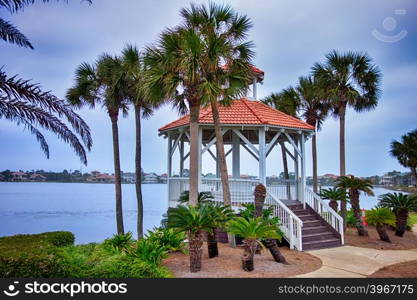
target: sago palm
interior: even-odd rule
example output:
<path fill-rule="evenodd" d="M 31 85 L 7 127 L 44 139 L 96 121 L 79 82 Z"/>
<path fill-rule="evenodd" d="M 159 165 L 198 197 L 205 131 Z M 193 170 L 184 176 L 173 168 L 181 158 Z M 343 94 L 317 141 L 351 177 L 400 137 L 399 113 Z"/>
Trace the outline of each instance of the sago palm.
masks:
<path fill-rule="evenodd" d="M 390 153 L 393 157 L 397 158 L 398 162 L 403 166 L 410 169 L 411 173 L 414 178 L 415 185 L 417 186 L 417 130 L 414 130 L 401 137 L 401 141 L 397 141 L 395 140 L 391 142 L 390 148 Z"/>
<path fill-rule="evenodd" d="M 210 218 L 210 211 L 209 207 L 205 205 L 201 205 L 197 207 L 193 206 L 185 206 L 181 205 L 170 210 L 168 216 L 168 228 L 175 228 L 186 233 L 188 238 L 190 259 L 190 272 L 198 272 L 201 270 L 202 258 L 203 234 L 204 231 L 209 231 L 211 223 Z"/>
<path fill-rule="evenodd" d="M 243 246 L 244 250 L 242 256 L 242 269 L 249 272 L 254 270 L 254 256 L 257 246 L 261 239 L 280 239 L 281 237 L 277 231 L 277 226 L 271 225 L 268 221 L 261 218 L 255 218 L 247 219 L 242 217 L 238 217 L 228 222 L 227 226 L 227 230 L 233 234 L 240 236 L 244 238 L 243 242 Z"/>
<path fill-rule="evenodd" d="M 198 128 L 200 107 L 204 105 L 212 105 L 214 122 L 219 129 L 216 110 L 218 99 L 225 103 L 231 99 L 243 93 L 246 89 L 248 76 L 252 76 L 249 61 L 253 55 L 251 43 L 243 41 L 251 22 L 245 17 L 240 17 L 227 6 L 218 6 L 212 3 L 208 7 L 192 5 L 190 9 L 182 9 L 180 13 L 184 24 L 173 29 L 167 29 L 162 33 L 156 46 L 148 47 L 144 60 L 147 71 L 146 78 L 146 88 L 149 98 L 157 102 L 168 98 L 183 113 L 189 110 L 190 116 L 190 205 L 196 205 L 198 194 Z M 228 189 L 227 168 L 224 163 L 221 168 L 222 174 L 223 193 L 226 198 L 225 205 L 230 204 L 230 193 Z M 220 152 L 222 147 L 222 137 L 216 138 Z M 219 160 L 222 165 L 222 153 L 220 153 Z"/>
<path fill-rule="evenodd" d="M 359 236 L 369 236 L 368 232 L 364 226 L 361 218 L 360 197 L 360 193 L 362 192 L 368 195 L 373 196 L 374 194 L 372 189 L 373 189 L 372 183 L 368 180 L 363 179 L 352 176 L 340 176 L 337 181 L 337 186 L 342 189 L 348 190 L 349 199 L 356 219 L 356 226 Z"/>
<path fill-rule="evenodd" d="M 230 220 L 231 220 L 234 215 L 233 210 L 229 207 L 217 202 L 217 203 L 210 202 L 202 205 L 207 205 L 209 212 L 209 222 L 210 220 L 209 228 L 210 228 L 207 232 L 207 240 L 208 254 L 209 258 L 218 257 L 218 251 L 217 228 L 224 228 L 225 224 Z"/>
<path fill-rule="evenodd" d="M 347 108 L 351 107 L 357 112 L 369 111 L 376 108 L 380 96 L 381 76 L 379 68 L 373 63 L 371 58 L 367 54 L 352 52 L 341 54 L 334 50 L 326 55 L 326 61 L 323 63 L 317 63 L 313 66 L 312 71 L 313 75 L 320 85 L 322 90 L 326 91 L 325 97 L 331 107 L 333 113 L 339 120 L 340 125 L 339 134 L 340 176 L 346 176 L 345 145 L 345 117 Z M 345 224 L 346 206 L 343 201 L 341 204 L 341 214 Z"/>
<path fill-rule="evenodd" d="M 387 233 L 386 229 L 386 225 L 393 226 L 395 223 L 395 216 L 391 210 L 387 208 L 383 207 L 378 207 L 380 208 L 375 208 L 371 210 L 367 210 L 366 213 L 366 219 L 368 224 L 370 225 L 374 225 L 375 226 L 381 240 L 387 242 L 391 243 L 391 241 Z"/>
<path fill-rule="evenodd" d="M 392 209 L 396 217 L 396 221 L 395 228 L 396 226 L 395 235 L 402 237 L 406 231 L 409 212 L 417 212 L 417 195 L 409 195 L 401 193 L 387 193 L 379 197 L 379 205 L 387 208 Z"/>
<path fill-rule="evenodd" d="M 85 106 L 93 108 L 98 104 L 102 105 L 106 110 L 111 121 L 112 129 L 115 184 L 116 210 L 117 234 L 124 234 L 122 203 L 121 177 L 120 160 L 119 142 L 118 127 L 118 117 L 121 110 L 125 116 L 127 113 L 128 103 L 122 95 L 122 91 L 115 91 L 115 83 L 117 82 L 122 66 L 120 59 L 103 53 L 94 64 L 83 63 L 77 68 L 74 86 L 68 90 L 66 96 L 68 103 L 79 108 Z"/>
<path fill-rule="evenodd" d="M 329 206 L 336 212 L 338 212 L 338 202 L 346 201 L 346 194 L 345 190 L 336 187 L 334 188 L 322 189 L 320 192 L 320 197 L 326 200 L 329 200 Z"/>

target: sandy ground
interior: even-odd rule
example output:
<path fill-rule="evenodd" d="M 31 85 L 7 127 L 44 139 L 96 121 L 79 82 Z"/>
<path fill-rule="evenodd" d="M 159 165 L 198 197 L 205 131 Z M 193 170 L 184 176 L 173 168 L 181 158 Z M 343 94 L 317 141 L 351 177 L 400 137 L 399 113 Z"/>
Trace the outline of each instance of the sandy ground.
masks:
<path fill-rule="evenodd" d="M 164 265 L 172 271 L 175 277 L 195 278 L 270 278 L 289 277 L 305 273 L 311 272 L 320 268 L 322 264 L 320 259 L 304 252 L 292 251 L 285 247 L 280 247 L 281 251 L 288 261 L 288 265 L 281 264 L 274 261 L 268 250 L 263 250 L 261 255 L 255 255 L 255 270 L 251 272 L 246 272 L 241 269 L 241 255 L 243 250 L 240 248 L 232 248 L 225 244 L 219 244 L 219 257 L 215 258 L 209 259 L 207 253 L 207 247 L 204 243 L 203 250 L 203 255 L 202 270 L 196 274 L 189 271 L 189 256 L 181 253 L 173 253 L 164 261 Z"/>
<path fill-rule="evenodd" d="M 373 278 L 417 278 L 417 260 L 413 261 L 407 262 L 391 265 L 383 268 L 368 276 L 368 277 Z"/>
<path fill-rule="evenodd" d="M 387 229 L 388 234 L 392 242 L 393 243 L 388 243 L 380 240 L 375 228 L 371 226 L 367 227 L 370 237 L 364 237 L 358 236 L 356 228 L 348 228 L 348 229 L 345 235 L 345 244 L 360 247 L 370 248 L 382 250 L 406 250 L 413 249 L 417 248 L 417 235 L 412 232 L 406 231 L 403 237 L 396 237 L 394 231 Z"/>

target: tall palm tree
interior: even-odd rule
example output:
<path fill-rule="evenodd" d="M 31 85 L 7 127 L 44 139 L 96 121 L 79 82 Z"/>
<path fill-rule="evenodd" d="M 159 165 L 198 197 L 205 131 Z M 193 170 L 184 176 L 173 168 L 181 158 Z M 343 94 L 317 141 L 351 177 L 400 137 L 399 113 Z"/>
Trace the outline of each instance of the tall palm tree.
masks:
<path fill-rule="evenodd" d="M 37 84 L 31 83 L 30 80 L 20 79 L 17 75 L 9 76 L 0 67 L 0 117 L 24 126 L 29 132 L 35 136 L 42 150 L 48 159 L 49 157 L 49 147 L 43 134 L 40 129 L 44 129 L 54 133 L 62 140 L 70 145 L 78 156 L 83 164 L 87 165 L 86 147 L 89 151 L 92 146 L 92 140 L 89 127 L 78 114 L 75 113 L 66 103 L 49 92 L 42 91 L 41 87 Z M 34 49 L 28 38 L 10 23 L 0 17 L 0 37 L 3 41 L 23 47 Z M 4 9 L 10 13 L 15 13 L 32 4 L 35 0 L 0 0 L 0 9 Z M 72 130 L 60 119 L 64 118 L 71 125 Z M 80 142 L 77 133 L 81 139 Z"/>
<path fill-rule="evenodd" d="M 387 208 L 392 209 L 395 214 L 396 218 L 396 226 L 395 235 L 402 237 L 406 231 L 409 212 L 417 211 L 417 195 L 408 195 L 401 193 L 387 193 L 379 197 L 379 205 Z"/>
<path fill-rule="evenodd" d="M 68 102 L 75 107 L 88 106 L 93 109 L 97 104 L 101 104 L 106 109 L 112 125 L 113 149 L 115 184 L 116 212 L 117 234 L 124 234 L 122 203 L 121 175 L 120 162 L 119 140 L 118 129 L 118 119 L 120 110 L 125 116 L 127 113 L 127 104 L 124 98 L 120 96 L 122 92 L 113 91 L 117 88 L 116 83 L 122 67 L 122 63 L 120 59 L 113 57 L 108 54 L 102 54 L 94 64 L 83 63 L 77 68 L 75 82 L 74 86 L 67 91 L 66 97 Z"/>
<path fill-rule="evenodd" d="M 299 99 L 297 93 L 294 88 L 290 87 L 283 90 L 279 93 L 273 93 L 268 96 L 262 100 L 262 102 L 276 109 L 294 117 L 298 117 L 298 112 L 300 105 Z M 284 148 L 284 144 L 282 142 L 281 146 L 281 150 L 282 156 L 284 177 L 287 182 L 286 186 L 288 198 L 291 199 L 291 186 L 289 182 L 289 175 L 287 154 Z"/>
<path fill-rule="evenodd" d="M 181 15 L 184 21 L 182 25 L 172 29 L 167 29 L 162 33 L 158 42 L 155 46 L 148 47 L 144 60 L 146 69 L 146 89 L 149 99 L 157 102 L 163 99 L 170 99 L 176 108 L 182 113 L 189 111 L 190 115 L 190 205 L 197 205 L 198 189 L 198 142 L 199 114 L 201 105 L 212 105 L 214 118 L 218 128 L 216 109 L 217 100 L 227 101 L 245 90 L 238 83 L 245 81 L 240 78 L 246 74 L 250 74 L 251 70 L 247 62 L 253 55 L 251 42 L 240 41 L 240 30 L 245 29 L 248 21 L 244 16 L 239 19 L 245 24 L 235 28 L 231 26 L 225 38 L 217 32 L 201 32 L 215 29 L 215 25 L 224 24 L 228 27 L 234 15 L 230 16 L 230 9 L 224 9 L 227 13 L 223 15 L 219 13 L 222 9 L 211 3 L 209 7 L 192 5 L 190 9 L 181 9 Z M 228 187 L 225 187 L 224 194 L 228 197 Z M 217 141 L 221 152 L 221 137 Z M 228 170 L 223 164 L 223 174 Z M 221 68 L 225 63 L 229 68 Z M 234 60 L 230 60 L 232 52 Z M 215 19 L 215 14 L 220 21 Z M 205 16 L 207 12 L 211 16 Z M 221 182 L 227 183 L 227 179 Z"/>
<path fill-rule="evenodd" d="M 135 115 L 135 131 L 136 135 L 135 168 L 136 181 L 135 184 L 137 204 L 137 234 L 139 240 L 143 235 L 143 206 L 141 182 L 142 173 L 141 158 L 141 119 L 150 117 L 159 104 L 157 105 L 151 104 L 147 99 L 144 90 L 144 67 L 141 54 L 136 46 L 128 44 L 122 51 L 122 55 L 120 57 L 121 65 L 120 72 L 117 76 L 116 74 L 117 80 L 111 91 L 115 94 L 114 96 L 123 99 L 129 103 L 133 104 Z"/>
<path fill-rule="evenodd" d="M 394 226 L 395 222 L 395 217 L 393 213 L 390 209 L 383 207 L 379 207 L 374 209 L 366 211 L 366 219 L 368 224 L 371 225 L 375 225 L 377 231 L 379 235 L 381 240 L 386 242 L 391 243 L 391 241 L 386 231 L 386 225 Z"/>
<path fill-rule="evenodd" d="M 351 107 L 357 112 L 369 111 L 373 109 L 377 106 L 380 94 L 381 76 L 379 68 L 373 63 L 371 58 L 367 54 L 352 52 L 341 54 L 334 50 L 326 55 L 326 63 L 317 63 L 313 66 L 312 71 L 314 76 L 321 86 L 326 92 L 326 98 L 331 106 L 334 116 L 339 117 L 340 127 L 340 138 L 339 142 L 340 154 L 340 176 L 346 176 L 345 145 L 345 117 L 347 108 Z M 341 202 L 341 214 L 345 224 L 346 216 L 346 202 Z"/>
<path fill-rule="evenodd" d="M 192 29 L 197 35 L 202 42 L 203 48 L 203 54 L 205 62 L 203 78 L 204 83 L 201 86 L 201 94 L 204 103 L 210 103 L 213 119 L 216 141 L 217 159 L 219 163 L 222 184 L 222 188 L 224 204 L 231 206 L 231 200 L 227 166 L 223 140 L 223 135 L 221 131 L 220 117 L 218 107 L 218 101 L 223 105 L 229 105 L 233 99 L 245 94 L 254 74 L 250 72 L 253 53 L 251 49 L 254 45 L 250 42 L 245 42 L 249 30 L 252 26 L 250 19 L 246 16 L 241 16 L 228 5 L 220 5 L 210 2 L 208 6 L 204 5 L 192 5 L 189 9 L 185 8 L 181 10 L 181 14 L 185 21 L 185 29 Z"/>
<path fill-rule="evenodd" d="M 257 246 L 260 242 L 261 239 L 281 239 L 281 236 L 277 230 L 277 225 L 271 225 L 269 221 L 261 218 L 253 218 L 247 219 L 243 217 L 238 217 L 228 222 L 227 230 L 236 235 L 240 236 L 244 238 L 243 245 L 244 251 L 242 255 L 242 266 L 243 270 L 249 272 L 254 270 L 254 256 Z"/>
<path fill-rule="evenodd" d="M 337 186 L 340 188 L 348 191 L 350 203 L 352 207 L 356 221 L 355 225 L 360 236 L 369 236 L 368 232 L 364 226 L 362 222 L 361 216 L 360 199 L 360 191 L 368 195 L 373 196 L 374 194 L 372 189 L 373 189 L 372 183 L 368 180 L 363 179 L 352 176 L 340 176 L 337 181 Z"/>
<path fill-rule="evenodd" d="M 185 206 L 181 205 L 175 208 L 173 208 L 169 211 L 168 220 L 168 228 L 175 228 L 186 233 L 188 238 L 189 251 L 190 257 L 190 272 L 199 272 L 201 269 L 202 259 L 203 231 L 209 231 L 211 222 L 210 217 L 210 210 L 208 205 L 201 204 L 197 207 L 193 206 Z"/>
<path fill-rule="evenodd" d="M 400 164 L 407 168 L 410 168 L 412 176 L 413 176 L 415 181 L 415 185 L 417 186 L 417 130 L 414 130 L 401 137 L 401 141 L 397 141 L 395 140 L 391 142 L 391 146 L 390 153 L 393 157 L 396 157 Z"/>

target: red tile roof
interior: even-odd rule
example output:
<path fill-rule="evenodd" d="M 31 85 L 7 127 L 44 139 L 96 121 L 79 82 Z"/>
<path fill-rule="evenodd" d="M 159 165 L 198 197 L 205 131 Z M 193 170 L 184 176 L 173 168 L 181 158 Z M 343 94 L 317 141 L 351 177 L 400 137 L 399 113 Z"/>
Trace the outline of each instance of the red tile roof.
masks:
<path fill-rule="evenodd" d="M 300 129 L 314 130 L 314 127 L 298 119 L 273 108 L 259 101 L 252 101 L 245 98 L 238 100 L 234 100 L 230 106 L 219 106 L 220 122 L 221 120 L 222 125 L 267 125 Z M 183 126 L 189 125 L 190 120 L 190 116 L 186 115 L 160 128 L 159 131 L 164 131 Z M 210 106 L 200 109 L 199 124 L 213 124 L 213 118 Z"/>

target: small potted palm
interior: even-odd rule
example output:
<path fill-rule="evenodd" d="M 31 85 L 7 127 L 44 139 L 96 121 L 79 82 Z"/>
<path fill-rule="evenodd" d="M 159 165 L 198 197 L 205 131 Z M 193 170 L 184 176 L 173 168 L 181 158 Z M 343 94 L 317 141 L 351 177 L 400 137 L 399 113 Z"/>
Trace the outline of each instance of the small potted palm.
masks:
<path fill-rule="evenodd" d="M 407 222 L 410 211 L 417 211 L 417 195 L 408 195 L 401 193 L 387 193 L 379 197 L 379 205 L 387 208 L 392 209 L 396 217 L 395 230 L 395 235 L 400 236 L 398 237 L 403 237 L 407 227 Z"/>
<path fill-rule="evenodd" d="M 209 202 L 206 204 L 209 210 L 209 230 L 207 230 L 207 238 L 208 254 L 209 258 L 218 257 L 218 241 L 217 237 L 218 231 L 223 229 L 226 223 L 234 217 L 234 213 L 232 209 L 228 206 L 222 205 L 224 204 L 218 203 Z"/>
<path fill-rule="evenodd" d="M 369 225 L 373 225 L 375 226 L 381 240 L 386 242 L 391 243 L 391 241 L 387 233 L 386 229 L 386 225 L 394 226 L 395 222 L 395 216 L 393 212 L 389 209 L 384 207 L 379 207 L 374 209 L 366 211 L 366 218 Z"/>
<path fill-rule="evenodd" d="M 188 238 L 190 261 L 190 272 L 198 272 L 201 270 L 202 258 L 203 232 L 210 230 L 210 210 L 207 205 L 199 205 L 198 207 L 181 205 L 176 208 L 171 209 L 168 216 L 168 228 L 175 228 L 186 233 Z"/>
<path fill-rule="evenodd" d="M 227 223 L 227 231 L 233 234 L 238 235 L 244 238 L 243 243 L 242 265 L 243 270 L 249 272 L 254 270 L 254 255 L 256 251 L 258 243 L 262 246 L 260 239 L 281 239 L 282 237 L 277 230 L 276 226 L 270 224 L 268 221 L 261 218 L 251 218 L 247 219 L 243 217 L 238 217 L 233 219 Z"/>

